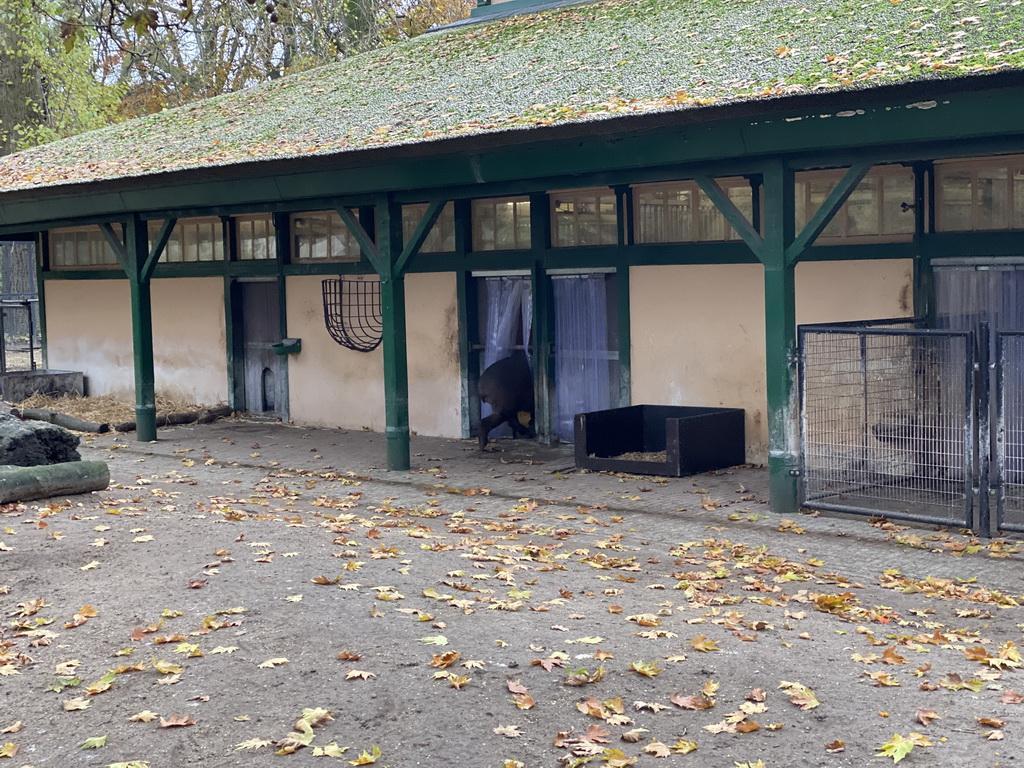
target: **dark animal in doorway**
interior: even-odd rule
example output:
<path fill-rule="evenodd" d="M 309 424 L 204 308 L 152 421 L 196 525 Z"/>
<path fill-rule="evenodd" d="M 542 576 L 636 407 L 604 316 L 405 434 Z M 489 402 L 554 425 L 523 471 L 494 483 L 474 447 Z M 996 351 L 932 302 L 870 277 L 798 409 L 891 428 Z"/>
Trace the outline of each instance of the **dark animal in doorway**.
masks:
<path fill-rule="evenodd" d="M 481 402 L 489 404 L 492 410 L 491 414 L 481 419 L 479 430 L 479 443 L 481 451 L 485 449 L 490 432 L 504 422 L 512 428 L 514 437 L 517 433 L 533 439 L 535 433 L 532 427 L 523 425 L 519 419 L 519 413 L 524 412 L 529 414 L 529 421 L 532 426 L 534 414 L 533 376 L 525 353 L 519 350 L 510 356 L 496 362 L 483 371 L 478 382 L 478 391 Z"/>

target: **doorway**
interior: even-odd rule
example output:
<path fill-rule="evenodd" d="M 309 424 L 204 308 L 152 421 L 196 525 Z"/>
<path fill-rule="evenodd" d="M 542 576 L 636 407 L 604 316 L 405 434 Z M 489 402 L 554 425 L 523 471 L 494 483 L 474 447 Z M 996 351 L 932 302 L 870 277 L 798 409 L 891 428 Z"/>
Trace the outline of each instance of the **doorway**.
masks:
<path fill-rule="evenodd" d="M 272 345 L 280 340 L 280 320 L 278 287 L 276 281 L 241 281 L 236 284 L 240 312 L 241 344 L 241 358 L 238 370 L 241 376 L 241 402 L 245 410 L 251 414 L 271 416 L 284 416 L 287 391 L 284 363 L 284 358 L 274 353 Z"/>
<path fill-rule="evenodd" d="M 534 371 L 536 412 L 551 414 L 551 425 L 536 424 L 538 435 L 563 442 L 574 442 L 573 423 L 575 414 L 619 406 L 619 362 L 615 281 L 615 273 L 574 271 L 570 273 L 553 273 L 542 276 L 551 283 L 550 299 L 553 303 L 553 321 L 549 327 L 535 329 L 535 305 L 533 280 L 529 274 L 482 275 L 478 278 L 480 371 L 518 350 L 524 350 Z M 539 362 L 552 372 L 554 383 L 552 390 L 546 391 L 538 386 L 536 349 L 545 350 L 546 357 Z M 511 429 L 503 426 L 491 436 L 511 436 Z M 482 404 L 482 417 L 490 412 L 489 406 Z"/>

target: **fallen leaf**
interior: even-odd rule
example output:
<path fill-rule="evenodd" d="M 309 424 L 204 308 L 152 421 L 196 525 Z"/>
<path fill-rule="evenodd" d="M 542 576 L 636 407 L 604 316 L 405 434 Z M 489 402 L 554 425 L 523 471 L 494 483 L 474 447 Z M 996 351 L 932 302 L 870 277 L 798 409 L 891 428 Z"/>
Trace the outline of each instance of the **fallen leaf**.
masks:
<path fill-rule="evenodd" d="M 164 728 L 181 727 L 195 725 L 196 721 L 192 720 L 189 714 L 180 715 L 175 713 L 168 718 L 160 717 L 159 727 Z"/>
<path fill-rule="evenodd" d="M 258 664 L 258 668 L 275 668 L 283 665 L 289 663 L 288 658 L 272 658 Z"/>

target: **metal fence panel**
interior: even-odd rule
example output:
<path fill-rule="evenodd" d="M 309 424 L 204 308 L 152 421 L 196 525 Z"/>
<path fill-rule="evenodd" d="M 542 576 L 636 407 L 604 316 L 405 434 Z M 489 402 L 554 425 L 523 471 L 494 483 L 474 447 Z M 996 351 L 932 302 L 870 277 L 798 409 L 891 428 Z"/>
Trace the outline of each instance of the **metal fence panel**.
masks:
<path fill-rule="evenodd" d="M 996 422 L 993 430 L 995 437 L 994 453 L 995 463 L 993 482 L 996 492 L 998 530 L 1024 532 L 1024 332 L 998 332 L 996 336 L 995 366 L 996 386 Z"/>
<path fill-rule="evenodd" d="M 812 507 L 928 523 L 971 525 L 973 516 L 974 418 L 974 336 L 968 332 L 925 330 L 892 322 L 882 325 L 843 324 L 832 326 L 808 326 L 800 328 L 802 448 L 802 503 Z"/>

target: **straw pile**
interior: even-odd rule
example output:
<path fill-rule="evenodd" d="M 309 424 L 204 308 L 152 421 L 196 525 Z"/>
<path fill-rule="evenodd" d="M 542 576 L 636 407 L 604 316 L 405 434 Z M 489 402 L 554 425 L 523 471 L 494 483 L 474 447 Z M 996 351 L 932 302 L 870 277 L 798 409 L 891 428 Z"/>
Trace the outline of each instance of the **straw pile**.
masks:
<path fill-rule="evenodd" d="M 103 424 L 116 424 L 135 420 L 134 402 L 122 401 L 112 395 L 84 397 L 76 394 L 53 396 L 36 393 L 15 406 L 21 409 L 34 408 L 52 410 L 85 421 Z M 157 417 L 173 413 L 178 413 L 198 411 L 205 407 L 185 400 L 168 397 L 158 393 L 156 397 Z"/>

